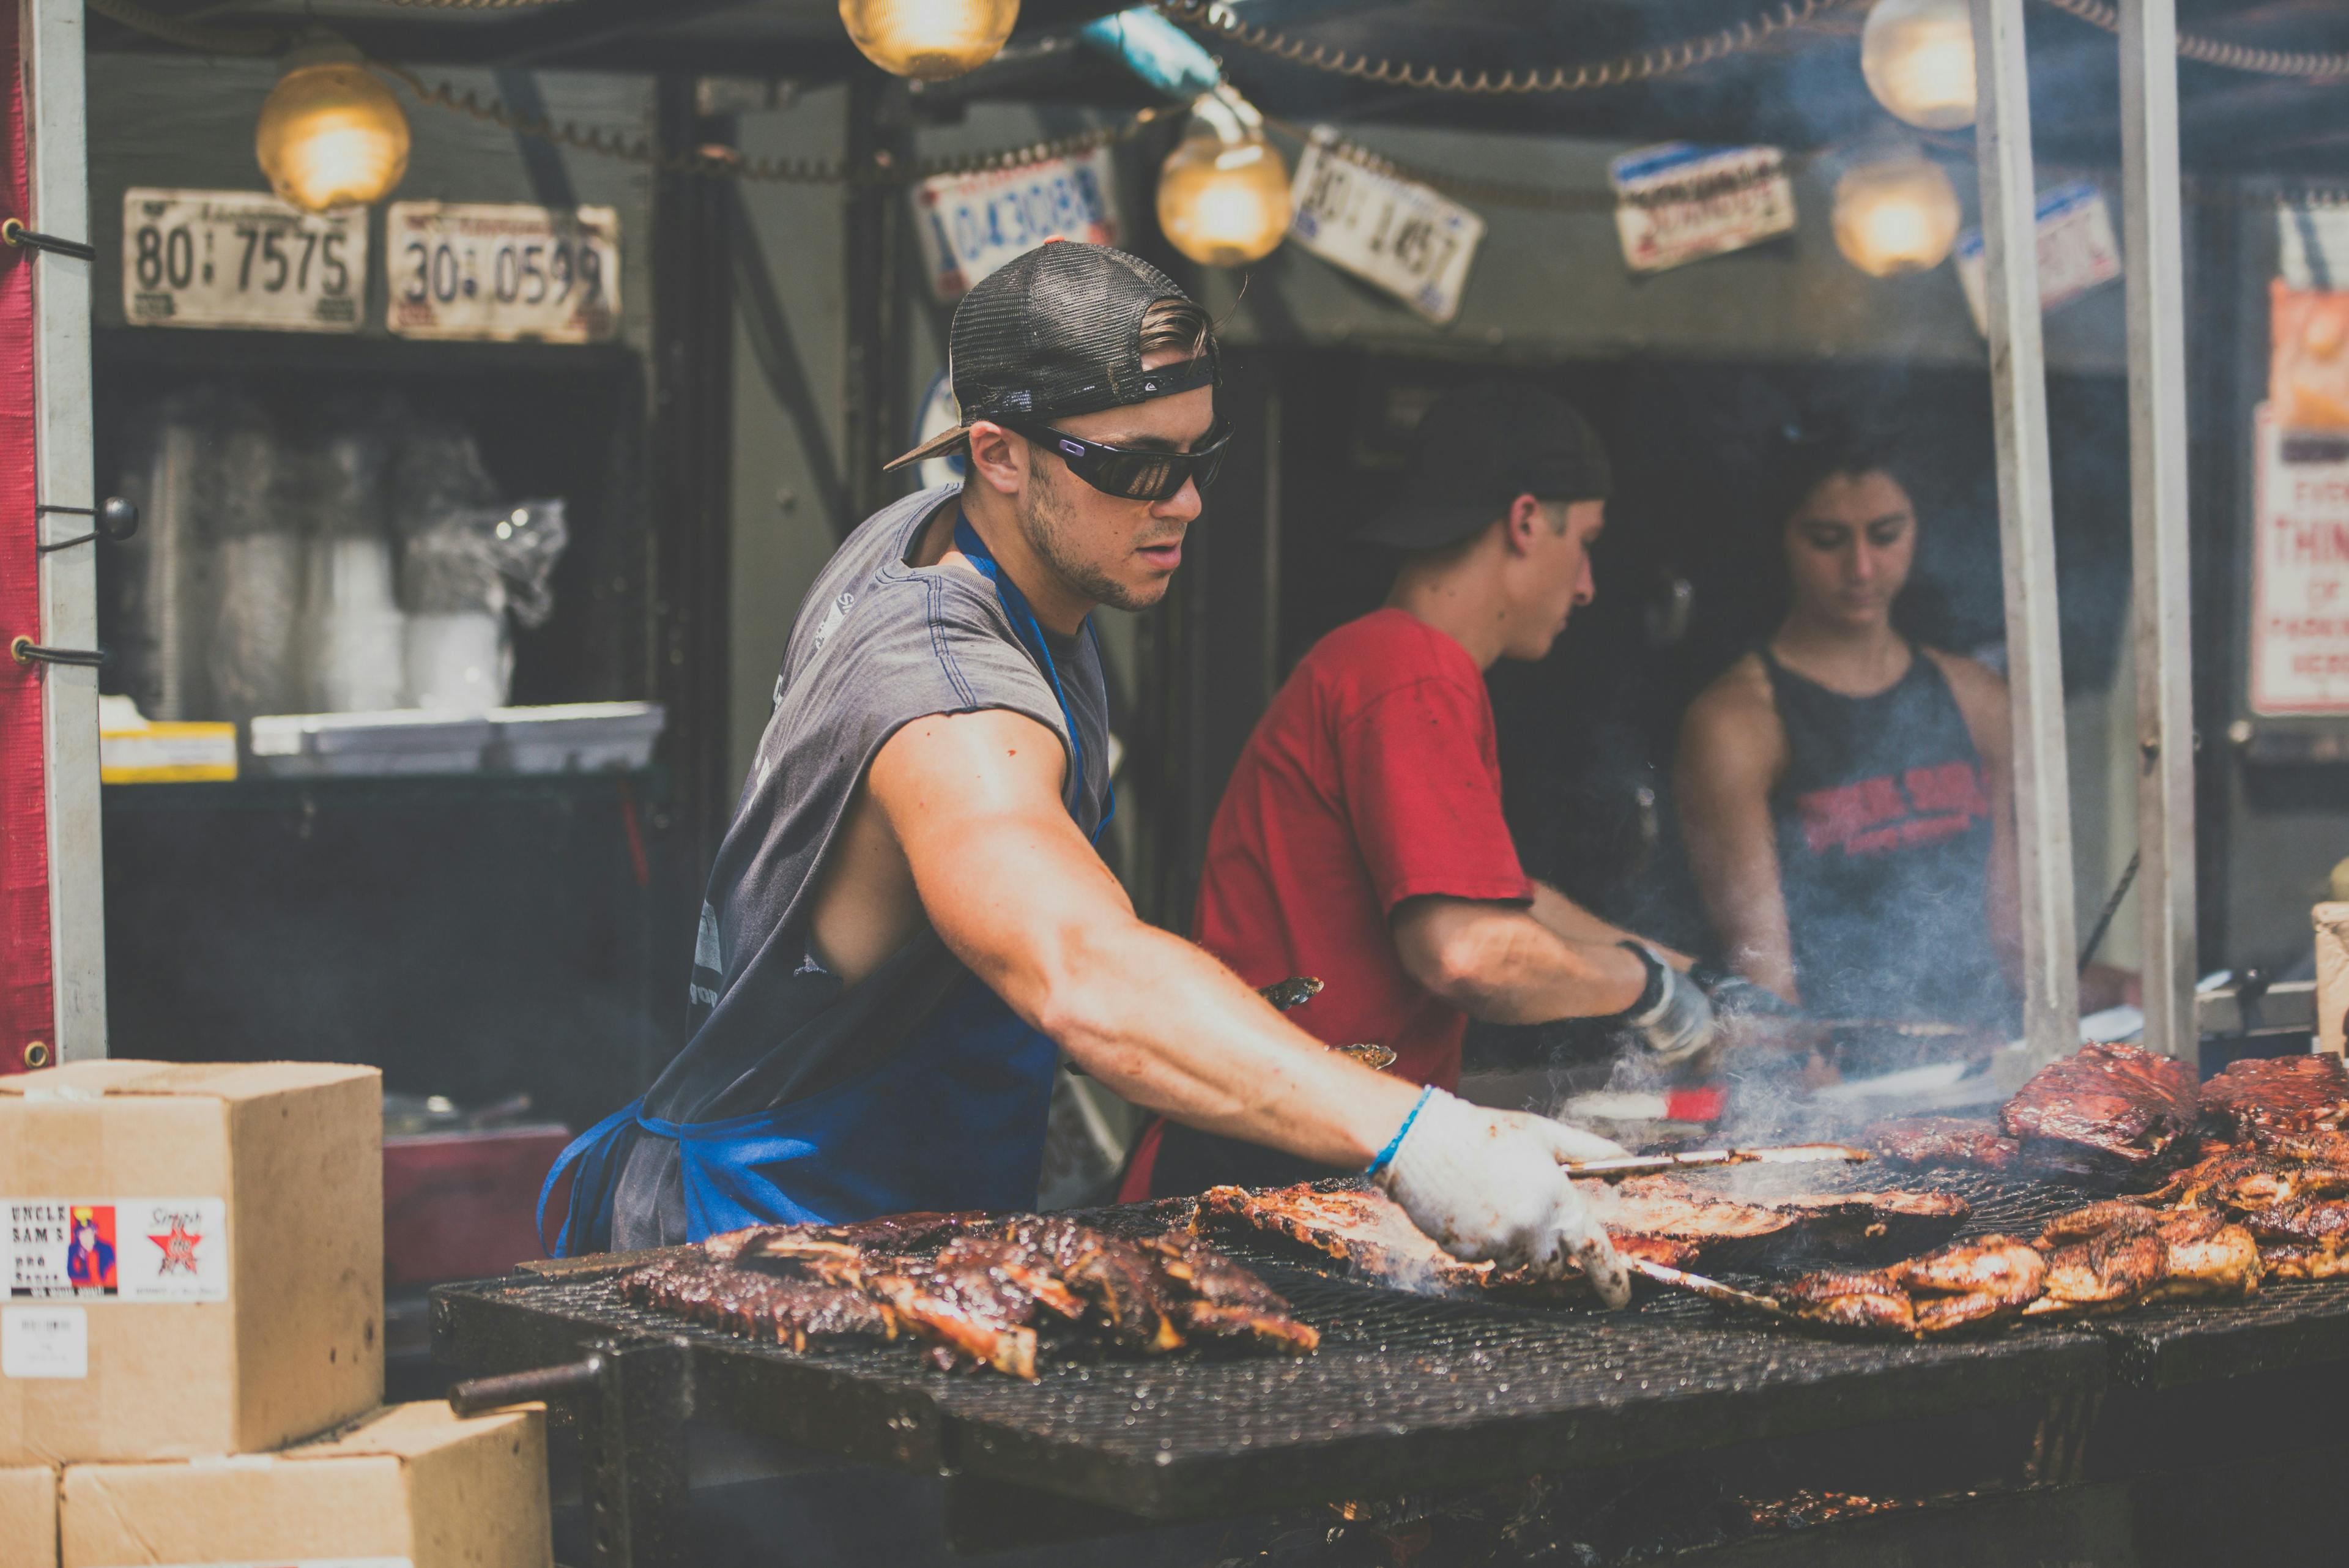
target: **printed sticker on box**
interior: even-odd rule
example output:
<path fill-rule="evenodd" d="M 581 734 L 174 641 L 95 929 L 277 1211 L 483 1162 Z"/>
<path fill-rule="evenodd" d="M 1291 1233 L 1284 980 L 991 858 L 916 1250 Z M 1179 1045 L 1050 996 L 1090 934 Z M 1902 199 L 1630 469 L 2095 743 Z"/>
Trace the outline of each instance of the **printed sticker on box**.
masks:
<path fill-rule="evenodd" d="M 222 1302 L 229 1298 L 224 1200 L 218 1199 L 5 1199 L 5 1232 L 0 1235 L 0 1277 L 12 1299 L 115 1299 L 129 1302 Z"/>
<path fill-rule="evenodd" d="M 88 1376 L 88 1314 L 84 1309 L 72 1306 L 17 1306 L 0 1309 L 0 1376 L 22 1379 L 83 1379 Z"/>

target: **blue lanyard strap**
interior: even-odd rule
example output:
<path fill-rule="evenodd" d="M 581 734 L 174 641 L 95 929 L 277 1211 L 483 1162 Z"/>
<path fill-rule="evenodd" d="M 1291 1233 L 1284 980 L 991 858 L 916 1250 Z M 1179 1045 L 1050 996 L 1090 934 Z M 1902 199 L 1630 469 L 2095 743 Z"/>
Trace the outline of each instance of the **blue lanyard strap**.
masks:
<path fill-rule="evenodd" d="M 1071 748 L 1076 798 L 1083 799 L 1084 753 L 1081 731 L 1064 690 L 1048 643 L 1025 596 L 1015 582 L 1004 573 L 968 518 L 958 509 L 954 532 L 956 548 L 994 586 L 1019 641 L 1040 663 L 1064 719 Z M 1106 802 L 1103 816 L 1092 836 L 1096 844 L 1115 814 L 1114 785 L 1105 781 Z M 1097 659 L 1100 643 L 1088 617 L 1085 627 L 1094 639 Z"/>

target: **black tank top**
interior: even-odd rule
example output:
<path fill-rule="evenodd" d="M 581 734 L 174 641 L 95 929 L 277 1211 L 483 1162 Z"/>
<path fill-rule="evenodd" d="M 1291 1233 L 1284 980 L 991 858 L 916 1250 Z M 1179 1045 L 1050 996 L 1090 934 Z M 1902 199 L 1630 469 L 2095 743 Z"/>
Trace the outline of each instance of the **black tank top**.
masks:
<path fill-rule="evenodd" d="M 1917 649 L 1905 676 L 1881 693 L 1856 698 L 1836 692 L 1783 667 L 1765 646 L 1759 649 L 1788 744 L 1789 765 L 1770 798 L 1796 981 L 1806 1009 L 1835 1017 L 1912 1017 L 2011 1028 L 2015 1006 L 1990 936 L 1987 899 L 1993 829 L 1987 778 L 1965 722 L 1939 664 Z"/>

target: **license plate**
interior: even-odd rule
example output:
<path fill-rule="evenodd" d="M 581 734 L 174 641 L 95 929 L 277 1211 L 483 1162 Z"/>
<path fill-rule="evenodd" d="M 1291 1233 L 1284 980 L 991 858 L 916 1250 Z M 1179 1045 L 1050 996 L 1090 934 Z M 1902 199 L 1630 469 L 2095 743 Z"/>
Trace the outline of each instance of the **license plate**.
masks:
<path fill-rule="evenodd" d="M 1292 186 L 1293 216 L 1288 237 L 1303 249 L 1385 291 L 1433 323 L 1448 323 L 1456 316 L 1468 271 L 1486 227 L 1481 216 L 1427 186 L 1372 168 L 1337 151 L 1335 134 L 1319 127 L 1304 149 Z"/>
<path fill-rule="evenodd" d="M 1014 169 L 939 176 L 919 182 L 912 192 L 918 235 L 936 297 L 942 302 L 955 301 L 984 277 L 1030 249 L 1053 237 L 1112 245 L 1119 243 L 1120 230 L 1108 150 L 1097 148 L 1081 156 L 1049 160 Z"/>
<path fill-rule="evenodd" d="M 1659 272 L 1702 258 L 1740 250 L 1792 231 L 1796 220 L 1794 193 L 1782 151 L 1774 147 L 1711 147 L 1684 143 L 1668 143 L 1622 155 L 1609 163 L 1610 181 L 1616 192 L 1619 236 L 1627 266 L 1636 272 Z"/>
<path fill-rule="evenodd" d="M 134 325 L 346 333 L 357 330 L 367 284 L 367 227 L 364 208 L 312 215 L 262 192 L 134 188 L 123 194 L 123 278 L 125 318 Z"/>
<path fill-rule="evenodd" d="M 388 326 L 394 334 L 424 338 L 589 343 L 611 338 L 617 326 L 620 282 L 617 215 L 612 207 L 549 208 L 525 204 L 406 202 L 390 204 L 386 220 L 388 284 Z"/>
<path fill-rule="evenodd" d="M 2106 202 L 2099 188 L 2090 182 L 2073 182 L 2050 189 L 2036 202 L 2036 237 L 2041 305 L 2043 311 L 2053 309 L 2121 275 L 2122 263 Z M 1987 336 L 1986 251 L 1982 231 L 1977 228 L 1961 234 L 1955 246 L 1955 265 L 1977 328 Z"/>

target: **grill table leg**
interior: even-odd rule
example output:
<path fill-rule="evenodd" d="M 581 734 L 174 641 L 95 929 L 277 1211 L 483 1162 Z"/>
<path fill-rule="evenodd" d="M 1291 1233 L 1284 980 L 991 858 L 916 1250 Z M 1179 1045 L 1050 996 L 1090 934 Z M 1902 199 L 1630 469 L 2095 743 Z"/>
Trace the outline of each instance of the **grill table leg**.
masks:
<path fill-rule="evenodd" d="M 2025 1485 L 2034 1487 L 2075 1484 L 2085 1474 L 2086 1444 L 2102 1397 L 2099 1392 L 2074 1390 L 2052 1397 L 2035 1429 L 2024 1472 Z"/>
<path fill-rule="evenodd" d="M 582 1452 L 582 1490 L 592 1533 L 595 1568 L 685 1568 L 688 1561 L 688 1513 L 689 1498 L 685 1428 L 692 1406 L 688 1347 L 682 1342 L 654 1340 L 595 1346 L 603 1365 L 595 1387 L 577 1401 L 577 1423 Z"/>

